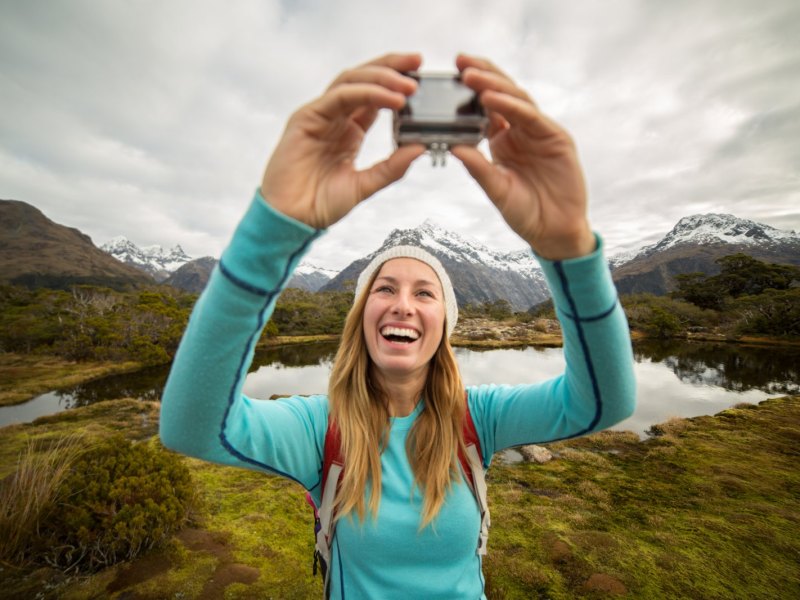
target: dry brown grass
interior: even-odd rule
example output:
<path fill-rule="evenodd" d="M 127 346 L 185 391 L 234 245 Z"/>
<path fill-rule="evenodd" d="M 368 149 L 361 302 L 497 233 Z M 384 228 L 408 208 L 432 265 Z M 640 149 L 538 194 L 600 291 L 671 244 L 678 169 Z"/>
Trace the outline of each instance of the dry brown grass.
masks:
<path fill-rule="evenodd" d="M 73 463 L 88 447 L 86 435 L 79 432 L 57 438 L 42 449 L 42 439 L 36 440 L 30 439 L 18 458 L 16 470 L 0 482 L 0 560 L 14 564 L 25 563 L 25 551 L 31 536 L 36 533 L 42 518 L 50 507 L 57 503 L 56 491 Z"/>

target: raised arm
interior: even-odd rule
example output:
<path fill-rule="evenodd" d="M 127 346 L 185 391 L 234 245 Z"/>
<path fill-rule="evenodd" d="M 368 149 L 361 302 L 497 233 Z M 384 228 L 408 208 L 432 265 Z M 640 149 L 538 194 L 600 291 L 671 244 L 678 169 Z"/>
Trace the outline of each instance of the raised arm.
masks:
<path fill-rule="evenodd" d="M 598 237 L 593 234 L 587 218 L 587 194 L 574 140 L 564 129 L 541 112 L 528 93 L 492 63 L 482 58 L 462 55 L 456 60 L 464 83 L 476 91 L 491 120 L 488 133 L 491 161 L 474 147 L 455 147 L 452 151 L 481 186 L 513 230 L 528 243 L 541 260 L 564 332 L 565 375 L 544 383 L 525 386 L 486 386 L 470 390 L 471 407 L 482 424 L 484 443 L 491 452 L 508 446 L 580 435 L 612 425 L 631 414 L 635 401 L 632 354 L 626 319 L 619 305 Z"/>
<path fill-rule="evenodd" d="M 314 488 L 321 462 L 320 445 L 327 423 L 327 398 L 321 397 L 272 402 L 254 401 L 243 396 L 241 390 L 258 338 L 292 272 L 315 238 L 370 195 L 403 176 L 412 161 L 424 151 L 423 146 L 401 148 L 371 168 L 356 170 L 354 163 L 364 137 L 381 108 L 400 108 L 417 83 L 399 72 L 419 67 L 419 55 L 388 55 L 342 73 L 320 97 L 297 110 L 288 121 L 285 131 L 266 167 L 262 184 L 195 308 L 172 368 L 162 399 L 160 434 L 166 446 L 211 461 L 277 472 L 299 481 L 307 488 Z"/>

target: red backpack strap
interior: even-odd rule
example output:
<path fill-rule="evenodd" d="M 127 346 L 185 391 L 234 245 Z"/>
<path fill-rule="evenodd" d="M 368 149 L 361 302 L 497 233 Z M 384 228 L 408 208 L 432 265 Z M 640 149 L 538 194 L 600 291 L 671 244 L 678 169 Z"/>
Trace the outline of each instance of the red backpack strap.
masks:
<path fill-rule="evenodd" d="M 319 564 L 324 582 L 325 596 L 327 598 L 330 570 L 331 547 L 334 530 L 333 524 L 335 519 L 334 506 L 336 492 L 344 467 L 344 463 L 341 448 L 341 434 L 337 425 L 330 417 L 326 434 L 323 455 L 323 470 L 321 480 L 320 496 L 321 500 L 319 508 L 315 507 L 315 543 L 314 570 L 315 575 Z"/>
<path fill-rule="evenodd" d="M 332 464 L 344 465 L 344 461 L 341 448 L 341 434 L 337 424 L 333 419 L 329 418 L 328 427 L 326 432 L 323 459 L 323 469 L 321 483 L 321 490 L 325 490 L 325 485 Z"/>
<path fill-rule="evenodd" d="M 467 400 L 467 395 L 465 391 L 465 402 L 466 406 L 463 432 L 465 452 L 459 449 L 459 458 L 462 468 L 475 497 L 481 516 L 481 523 L 480 534 L 477 546 L 477 553 L 484 556 L 487 552 L 489 529 L 491 522 L 488 504 L 488 492 L 485 477 L 485 469 L 482 449 L 475 425 L 473 421 Z"/>
<path fill-rule="evenodd" d="M 483 454 L 480 442 L 475 425 L 470 412 L 469 405 L 466 401 L 466 391 L 465 394 L 465 418 L 463 424 L 462 432 L 464 439 L 464 443 L 465 447 L 474 445 L 482 462 L 483 458 Z M 474 479 L 471 466 L 469 461 L 463 450 L 459 448 L 458 456 L 463 471 L 467 478 L 469 485 L 474 489 Z"/>

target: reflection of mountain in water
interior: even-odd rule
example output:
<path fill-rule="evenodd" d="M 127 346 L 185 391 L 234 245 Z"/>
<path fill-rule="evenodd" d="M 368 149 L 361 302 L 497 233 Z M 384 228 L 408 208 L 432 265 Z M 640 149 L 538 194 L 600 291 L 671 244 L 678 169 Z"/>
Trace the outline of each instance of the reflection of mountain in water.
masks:
<path fill-rule="evenodd" d="M 800 393 L 800 348 L 786 347 L 744 346 L 736 344 L 691 343 L 679 340 L 656 341 L 650 340 L 635 344 L 634 351 L 637 362 L 648 359 L 654 362 L 662 362 L 671 369 L 681 381 L 692 384 L 716 386 L 739 392 L 755 389 L 770 393 L 793 394 Z"/>
<path fill-rule="evenodd" d="M 132 398 L 144 400 L 160 400 L 169 370 L 169 365 L 144 369 L 134 373 L 111 376 L 57 391 L 65 408 L 76 408 L 104 400 L 126 398 Z M 273 365 L 290 368 L 315 365 L 332 362 L 337 348 L 337 342 L 284 346 L 257 351 L 249 372 L 256 371 L 260 366 Z"/>
<path fill-rule="evenodd" d="M 634 348 L 637 361 L 649 360 L 655 363 L 663 363 L 672 370 L 682 383 L 715 386 L 739 392 L 755 389 L 770 393 L 786 394 L 800 393 L 800 348 L 750 347 L 733 344 L 690 343 L 678 340 L 664 342 L 646 341 L 637 343 Z M 160 399 L 169 370 L 168 366 L 147 369 L 131 374 L 108 377 L 57 392 L 65 408 L 79 407 L 103 400 L 125 398 L 156 400 Z M 250 372 L 269 365 L 285 368 L 299 368 L 332 363 L 337 347 L 336 341 L 330 343 L 295 345 L 261 350 L 256 353 Z"/>
<path fill-rule="evenodd" d="M 300 367 L 332 363 L 338 346 L 338 342 L 301 344 L 260 350 L 256 353 L 249 372 L 255 371 L 261 367 L 276 364 L 287 367 Z"/>
<path fill-rule="evenodd" d="M 170 367 L 162 366 L 144 369 L 133 373 L 106 377 L 60 390 L 56 392 L 61 399 L 65 408 L 75 408 L 92 404 L 100 401 L 112 399 L 131 398 L 143 400 L 159 400 Z"/>

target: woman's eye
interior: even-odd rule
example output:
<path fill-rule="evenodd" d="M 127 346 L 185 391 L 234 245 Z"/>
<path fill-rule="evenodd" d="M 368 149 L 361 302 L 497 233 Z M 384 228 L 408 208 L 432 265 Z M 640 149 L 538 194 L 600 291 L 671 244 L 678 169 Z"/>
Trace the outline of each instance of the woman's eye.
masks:
<path fill-rule="evenodd" d="M 424 296 L 432 298 L 434 297 L 433 293 L 427 290 L 422 290 L 418 292 L 418 295 Z"/>

